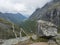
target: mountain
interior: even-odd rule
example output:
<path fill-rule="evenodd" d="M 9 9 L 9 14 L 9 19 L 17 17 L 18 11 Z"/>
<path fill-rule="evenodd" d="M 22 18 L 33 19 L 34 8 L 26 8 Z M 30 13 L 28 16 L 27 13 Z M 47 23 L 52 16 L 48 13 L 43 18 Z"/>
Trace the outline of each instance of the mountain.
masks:
<path fill-rule="evenodd" d="M 44 20 L 52 22 L 57 25 L 59 25 L 60 23 L 60 0 L 51 0 L 53 1 L 49 2 L 46 4 L 41 8 L 37 8 L 35 12 L 33 12 L 33 14 L 28 18 L 31 20 Z"/>
<path fill-rule="evenodd" d="M 19 13 L 14 14 L 12 13 L 4 13 L 0 12 L 0 18 L 3 18 L 7 20 L 15 23 L 18 24 L 25 19 L 26 19 L 26 17 Z"/>
<path fill-rule="evenodd" d="M 13 31 L 12 24 L 12 23 L 2 18 L 0 18 L 0 39 L 6 39 L 15 38 L 15 35 Z M 17 35 L 18 37 L 20 32 L 19 31 L 20 28 L 16 25 L 14 23 L 14 28 L 15 32 Z"/>

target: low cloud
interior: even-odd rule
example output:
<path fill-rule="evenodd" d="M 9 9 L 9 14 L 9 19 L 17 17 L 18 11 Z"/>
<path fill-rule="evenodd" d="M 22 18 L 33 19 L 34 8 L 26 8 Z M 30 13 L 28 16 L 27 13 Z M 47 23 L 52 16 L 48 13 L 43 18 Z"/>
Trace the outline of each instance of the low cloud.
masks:
<path fill-rule="evenodd" d="M 48 2 L 51 0 L 0 0 L 0 12 L 7 12 L 14 13 L 18 12 L 23 14 L 27 16 L 27 15 L 31 15 L 34 10 L 39 7 L 41 8 L 42 7 Z"/>

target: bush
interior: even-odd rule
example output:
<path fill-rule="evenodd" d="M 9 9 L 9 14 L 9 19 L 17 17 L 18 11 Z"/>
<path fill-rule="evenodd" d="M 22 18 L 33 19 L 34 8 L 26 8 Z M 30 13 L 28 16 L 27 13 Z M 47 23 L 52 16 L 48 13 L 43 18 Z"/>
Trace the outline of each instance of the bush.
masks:
<path fill-rule="evenodd" d="M 60 33 L 60 26 L 56 29 L 58 29 L 58 33 Z"/>
<path fill-rule="evenodd" d="M 49 40 L 47 38 L 43 38 L 40 37 L 35 41 L 40 42 L 47 42 Z"/>

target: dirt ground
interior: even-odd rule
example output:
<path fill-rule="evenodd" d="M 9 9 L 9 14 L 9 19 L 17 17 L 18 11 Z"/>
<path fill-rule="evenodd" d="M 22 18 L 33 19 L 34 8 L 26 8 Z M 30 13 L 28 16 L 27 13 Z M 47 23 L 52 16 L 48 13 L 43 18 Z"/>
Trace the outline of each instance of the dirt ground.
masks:
<path fill-rule="evenodd" d="M 29 44 L 32 45 L 48 45 L 48 43 L 46 42 L 36 42 L 38 43 Z"/>
<path fill-rule="evenodd" d="M 30 40 L 26 40 L 28 41 L 20 42 L 14 45 L 48 45 L 48 43 L 46 42 L 34 42 Z"/>

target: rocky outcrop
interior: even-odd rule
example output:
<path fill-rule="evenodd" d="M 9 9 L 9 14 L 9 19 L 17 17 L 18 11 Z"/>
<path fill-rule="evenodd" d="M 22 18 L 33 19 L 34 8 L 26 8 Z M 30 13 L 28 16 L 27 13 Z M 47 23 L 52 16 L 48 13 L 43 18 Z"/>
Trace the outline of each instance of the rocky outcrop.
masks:
<path fill-rule="evenodd" d="M 57 30 L 56 25 L 53 24 L 53 23 L 41 20 L 39 20 L 38 23 L 38 35 L 41 36 L 56 36 L 57 34 Z"/>

